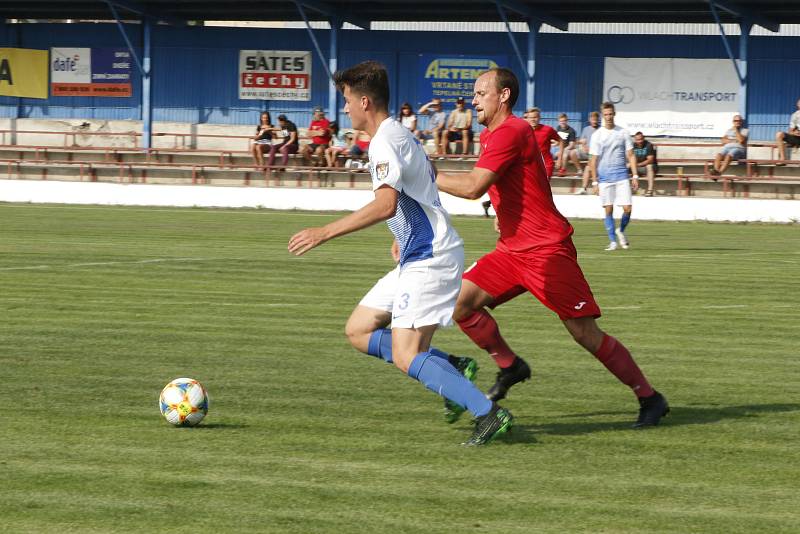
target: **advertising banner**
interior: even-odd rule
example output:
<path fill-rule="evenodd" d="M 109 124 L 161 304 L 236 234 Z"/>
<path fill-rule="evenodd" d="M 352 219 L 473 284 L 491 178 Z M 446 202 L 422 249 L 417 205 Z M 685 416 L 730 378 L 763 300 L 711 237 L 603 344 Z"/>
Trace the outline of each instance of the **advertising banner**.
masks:
<path fill-rule="evenodd" d="M 469 102 L 473 97 L 475 79 L 488 69 L 507 65 L 507 56 L 483 56 L 475 57 L 453 56 L 430 54 L 419 54 L 419 78 L 417 94 L 418 102 L 423 104 L 435 97 L 441 98 L 445 105 L 452 104 L 457 98 L 463 98 Z"/>
<path fill-rule="evenodd" d="M 40 50 L 13 48 L 0 48 L 0 96 L 24 97 L 46 99 L 47 95 L 48 71 L 47 67 L 48 61 L 48 51 Z"/>
<path fill-rule="evenodd" d="M 725 59 L 643 58 L 620 58 L 606 57 L 605 62 L 603 100 L 614 103 L 616 110 L 615 122 L 632 132 L 641 131 L 646 135 L 665 135 L 689 137 L 720 137 L 731 125 L 732 116 L 738 112 L 738 78 L 730 61 Z"/>
<path fill-rule="evenodd" d="M 245 50 L 240 50 L 239 61 L 239 99 L 308 101 L 311 99 L 311 53 L 306 51 Z"/>
<path fill-rule="evenodd" d="M 51 96 L 132 97 L 130 52 L 126 49 L 108 48 L 52 48 L 50 65 L 51 79 Z"/>

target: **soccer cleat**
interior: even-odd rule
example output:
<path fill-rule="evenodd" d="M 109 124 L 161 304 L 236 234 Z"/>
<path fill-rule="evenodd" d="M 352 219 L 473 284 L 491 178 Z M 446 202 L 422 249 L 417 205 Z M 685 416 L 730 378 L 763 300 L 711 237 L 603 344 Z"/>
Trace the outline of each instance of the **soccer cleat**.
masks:
<path fill-rule="evenodd" d="M 639 415 L 637 421 L 632 427 L 638 429 L 658 425 L 661 418 L 667 415 L 670 410 L 667 400 L 663 395 L 655 390 L 653 395 L 643 398 L 639 398 L 640 408 Z"/>
<path fill-rule="evenodd" d="M 487 394 L 487 398 L 495 402 L 505 398 L 510 388 L 517 383 L 530 379 L 531 375 L 531 370 L 528 364 L 521 358 L 517 357 L 512 365 L 507 368 L 501 368 L 496 375 L 496 382 L 489 390 Z"/>
<path fill-rule="evenodd" d="M 619 229 L 618 228 L 615 232 L 619 242 L 620 246 L 624 249 L 628 249 L 629 247 L 629 243 L 626 237 L 623 232 Z"/>
<path fill-rule="evenodd" d="M 472 382 L 474 382 L 477 376 L 478 366 L 477 361 L 468 357 L 459 357 L 450 355 L 448 359 L 459 372 L 466 378 Z M 461 416 L 466 409 L 462 406 L 446 398 L 444 399 L 444 413 L 445 421 L 449 424 L 455 423 Z"/>
<path fill-rule="evenodd" d="M 478 446 L 487 444 L 498 436 L 507 432 L 513 425 L 513 415 L 507 410 L 492 402 L 492 407 L 489 413 L 476 419 L 476 427 L 472 436 L 465 442 L 461 445 L 470 446 Z"/>
<path fill-rule="evenodd" d="M 586 195 L 588 194 L 588 190 L 585 188 L 581 188 L 572 194 L 577 195 Z"/>
<path fill-rule="evenodd" d="M 603 250 L 608 251 L 613 251 L 617 250 L 618 247 L 616 242 L 614 241 L 613 241 L 609 243 L 609 245 Z"/>

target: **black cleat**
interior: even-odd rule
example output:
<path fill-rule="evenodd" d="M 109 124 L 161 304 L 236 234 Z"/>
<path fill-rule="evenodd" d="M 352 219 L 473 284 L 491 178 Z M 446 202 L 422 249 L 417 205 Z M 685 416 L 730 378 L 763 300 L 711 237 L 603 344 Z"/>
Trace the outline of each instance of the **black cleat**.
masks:
<path fill-rule="evenodd" d="M 476 428 L 471 438 L 462 444 L 466 446 L 478 446 L 487 444 L 498 436 L 507 432 L 513 425 L 513 416 L 509 411 L 493 402 L 492 407 L 489 413 L 476 419 Z"/>
<path fill-rule="evenodd" d="M 656 391 L 653 395 L 643 398 L 639 398 L 640 408 L 639 415 L 637 420 L 633 427 L 638 429 L 658 425 L 661 418 L 667 415 L 670 410 L 667 400 L 663 395 Z"/>
<path fill-rule="evenodd" d="M 501 368 L 496 375 L 496 382 L 489 390 L 486 397 L 494 402 L 496 402 L 506 397 L 509 389 L 515 384 L 530 379 L 531 375 L 531 370 L 527 363 L 521 358 L 517 357 L 512 365 L 507 368 Z"/>
<path fill-rule="evenodd" d="M 477 376 L 478 366 L 476 360 L 468 357 L 460 357 L 451 355 L 447 358 L 453 366 L 466 378 L 472 382 L 474 382 Z M 444 411 L 445 421 L 449 424 L 455 423 L 461 416 L 465 410 L 465 408 L 454 402 L 448 399 L 444 399 Z"/>

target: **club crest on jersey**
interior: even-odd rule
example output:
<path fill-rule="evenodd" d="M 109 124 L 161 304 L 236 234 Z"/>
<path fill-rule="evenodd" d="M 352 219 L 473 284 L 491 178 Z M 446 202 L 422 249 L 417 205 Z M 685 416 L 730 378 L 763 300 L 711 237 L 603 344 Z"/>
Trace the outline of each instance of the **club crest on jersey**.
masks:
<path fill-rule="evenodd" d="M 388 175 L 389 167 L 389 162 L 377 162 L 374 167 L 375 173 L 377 179 L 382 181 L 386 179 Z"/>

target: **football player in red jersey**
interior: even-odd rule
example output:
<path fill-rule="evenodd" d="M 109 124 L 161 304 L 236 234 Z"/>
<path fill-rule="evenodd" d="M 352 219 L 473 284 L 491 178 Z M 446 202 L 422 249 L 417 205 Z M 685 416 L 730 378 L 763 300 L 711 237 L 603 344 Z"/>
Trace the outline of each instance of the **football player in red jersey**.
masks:
<path fill-rule="evenodd" d="M 666 398 L 653 389 L 623 344 L 600 329 L 596 321 L 601 312 L 577 262 L 577 253 L 571 239 L 573 229 L 554 204 L 542 156 L 530 125 L 511 113 L 519 92 L 519 83 L 512 71 L 504 68 L 494 68 L 481 75 L 475 82 L 473 104 L 479 122 L 487 127 L 480 136 L 481 154 L 472 171 L 466 175 L 438 173 L 436 180 L 440 190 L 458 197 L 478 200 L 487 191 L 498 218 L 500 234 L 495 250 L 482 257 L 464 273 L 454 318 L 468 337 L 492 356 L 500 368 L 496 382 L 487 395 L 495 401 L 505 397 L 510 387 L 530 377 L 530 366 L 512 351 L 500 334 L 497 323 L 486 309 L 495 307 L 525 292 L 529 292 L 558 315 L 573 338 L 634 392 L 641 404 L 635 428 L 654 426 L 670 411 Z"/>

